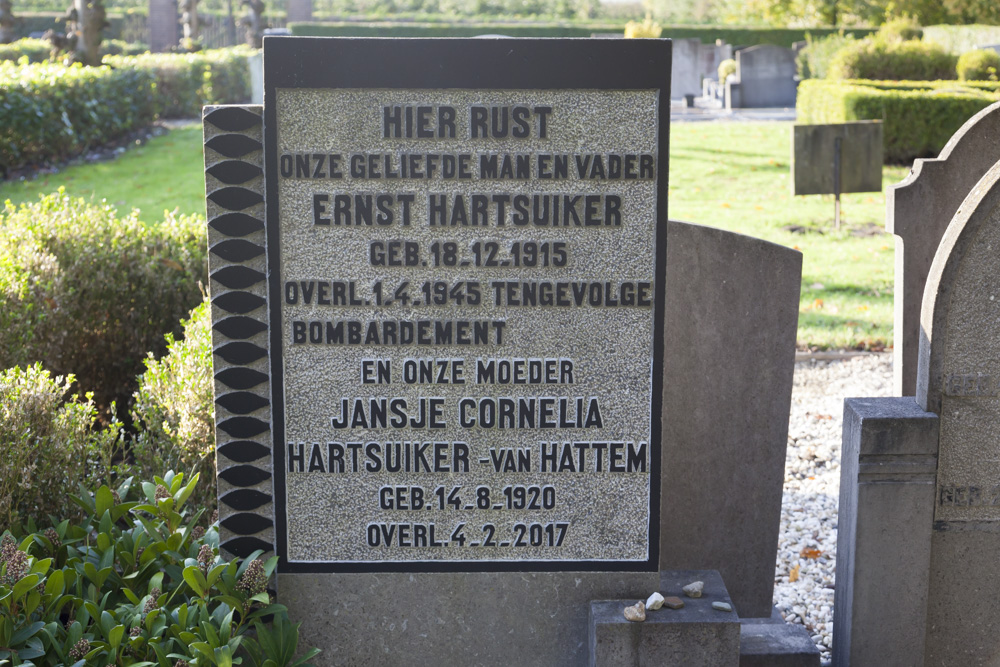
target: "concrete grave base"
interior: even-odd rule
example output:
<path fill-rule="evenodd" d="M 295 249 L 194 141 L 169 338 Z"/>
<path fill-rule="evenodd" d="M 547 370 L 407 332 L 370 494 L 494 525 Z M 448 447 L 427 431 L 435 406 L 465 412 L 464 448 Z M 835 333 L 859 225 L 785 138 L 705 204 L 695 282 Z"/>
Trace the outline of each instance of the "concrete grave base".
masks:
<path fill-rule="evenodd" d="M 770 618 L 759 618 L 741 619 L 740 650 L 740 667 L 820 667 L 820 651 L 813 642 L 809 633 L 804 626 L 785 623 L 779 612 L 775 609 Z"/>
<path fill-rule="evenodd" d="M 725 612 L 712 608 L 712 602 L 731 602 L 723 582 L 717 571 L 677 571 L 661 573 L 660 592 L 666 596 L 678 596 L 684 600 L 685 606 L 678 610 L 665 608 L 646 612 L 645 622 L 630 622 L 623 617 L 623 609 L 638 600 L 609 600 L 592 602 L 590 606 L 589 638 L 591 667 L 619 666 L 676 665 L 714 667 L 735 666 L 739 664 L 740 638 L 740 623 L 735 611 Z M 702 597 L 695 599 L 684 596 L 680 588 L 699 579 L 706 584 Z"/>
<path fill-rule="evenodd" d="M 324 649 L 314 663 L 325 665 L 426 665 L 475 667 L 488 665 L 549 666 L 586 664 L 588 657 L 588 614 L 592 599 L 624 598 L 645 599 L 659 586 L 659 573 L 411 573 L 278 575 L 279 603 L 297 611 L 296 618 L 302 620 L 300 643 Z"/>

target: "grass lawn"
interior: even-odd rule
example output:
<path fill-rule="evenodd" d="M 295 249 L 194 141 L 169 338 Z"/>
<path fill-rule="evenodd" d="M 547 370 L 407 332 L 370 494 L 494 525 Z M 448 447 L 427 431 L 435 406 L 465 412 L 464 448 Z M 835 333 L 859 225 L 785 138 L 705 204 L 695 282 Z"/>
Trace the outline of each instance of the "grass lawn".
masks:
<path fill-rule="evenodd" d="M 754 236 L 803 251 L 804 257 L 798 340 L 800 347 L 877 349 L 892 344 L 893 236 L 884 233 L 884 195 L 878 192 L 842 196 L 842 229 L 833 231 L 833 196 L 792 197 L 790 173 L 791 123 L 673 123 L 671 135 L 669 215 L 673 219 L 694 222 Z M 177 208 L 183 213 L 205 215 L 201 126 L 194 124 L 176 129 L 126 153 L 114 161 L 70 167 L 60 173 L 25 182 L 0 182 L 0 200 L 31 201 L 64 185 L 68 194 L 98 201 L 104 198 L 121 209 L 140 208 L 147 223 L 161 219 L 163 210 Z M 885 167 L 883 173 L 884 187 L 900 182 L 909 170 L 905 167 Z"/>
<path fill-rule="evenodd" d="M 803 270 L 798 339 L 800 347 L 877 349 L 892 344 L 894 237 L 884 232 L 885 199 L 882 193 L 843 194 L 841 231 L 833 230 L 834 201 L 832 196 L 792 196 L 791 191 L 791 123 L 693 123 L 673 123 L 671 133 L 670 191 L 669 210 L 670 218 L 708 225 L 761 238 L 803 251 Z M 883 189 L 906 178 L 908 167 L 884 167 Z"/>
<path fill-rule="evenodd" d="M 68 195 L 98 202 L 104 199 L 123 212 L 139 208 L 146 223 L 162 220 L 164 210 L 179 209 L 180 213 L 205 216 L 204 187 L 204 168 L 202 155 L 202 131 L 200 123 L 191 123 L 150 140 L 145 145 L 132 147 L 115 160 L 70 166 L 57 174 L 43 174 L 34 179 L 20 182 L 0 181 L 0 203 L 7 199 L 16 203 L 36 201 L 41 194 L 48 194 L 64 186 Z"/>

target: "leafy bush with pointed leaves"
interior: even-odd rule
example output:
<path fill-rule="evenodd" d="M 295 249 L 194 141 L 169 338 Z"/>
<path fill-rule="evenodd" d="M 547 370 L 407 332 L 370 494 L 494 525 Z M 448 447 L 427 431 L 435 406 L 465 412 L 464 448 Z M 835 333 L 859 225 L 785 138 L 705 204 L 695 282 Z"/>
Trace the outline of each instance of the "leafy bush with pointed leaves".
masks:
<path fill-rule="evenodd" d="M 145 471 L 172 469 L 201 474 L 202 479 L 215 481 L 215 432 L 212 366 L 211 305 L 207 299 L 191 312 L 190 319 L 182 321 L 183 337 L 176 340 L 171 332 L 166 335 L 168 353 L 158 360 L 151 353 L 145 361 L 146 371 L 140 378 L 133 408 L 133 419 L 139 429 L 131 444 L 131 451 L 138 469 Z M 194 499 L 199 506 L 214 509 L 217 502 L 215 484 L 203 484 L 196 490 Z"/>
<path fill-rule="evenodd" d="M 204 509 L 192 512 L 185 507 L 197 486 L 197 475 L 185 484 L 183 474 L 170 474 L 137 485 L 129 478 L 114 489 L 104 486 L 75 498 L 87 516 L 80 524 L 64 520 L 41 532 L 32 524 L 26 533 L 13 536 L 6 531 L 0 546 L 0 664 L 48 666 L 117 665 L 139 667 L 171 667 L 181 660 L 192 666 L 229 667 L 240 662 L 251 667 L 304 667 L 318 651 L 313 648 L 297 659 L 298 625 L 288 623 L 286 608 L 272 603 L 265 585 L 277 562 L 275 557 L 262 564 L 258 551 L 242 561 L 223 562 L 218 556 L 218 532 L 214 523 L 205 528 Z M 273 616 L 270 628 L 264 621 Z"/>
<path fill-rule="evenodd" d="M 115 439 L 113 434 L 93 430 L 96 413 L 90 395 L 83 401 L 69 394 L 74 376 L 52 378 L 38 363 L 23 369 L 18 367 L 0 371 L 0 441 L 3 445 L 3 454 L 0 458 L 0 526 L 54 514 L 71 519 L 78 518 L 79 510 L 69 499 L 69 494 L 80 484 L 88 484 L 104 472 L 113 455 Z"/>

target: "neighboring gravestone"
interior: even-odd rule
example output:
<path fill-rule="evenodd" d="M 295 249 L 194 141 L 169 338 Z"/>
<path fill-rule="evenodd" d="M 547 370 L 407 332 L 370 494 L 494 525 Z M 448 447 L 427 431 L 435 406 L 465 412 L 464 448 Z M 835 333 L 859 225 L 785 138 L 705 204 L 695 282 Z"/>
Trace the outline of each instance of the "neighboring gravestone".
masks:
<path fill-rule="evenodd" d="M 771 45 L 759 45 L 740 50 L 736 54 L 737 70 L 736 81 L 729 81 L 726 85 L 726 94 L 727 108 L 758 108 L 779 107 L 786 108 L 795 106 L 797 85 L 795 78 L 797 74 L 794 52 L 790 49 Z"/>
<path fill-rule="evenodd" d="M 660 570 L 719 569 L 740 616 L 770 616 L 802 257 L 794 251 L 719 230 L 665 221 L 669 46 L 658 41 L 456 40 L 342 40 L 266 38 L 265 146 L 258 107 L 209 108 L 205 117 L 220 489 L 221 549 L 233 555 L 277 549 L 279 600 L 294 610 L 307 610 L 302 640 L 322 647 L 334 662 L 578 664 L 586 659 L 589 604 L 596 599 L 645 598 L 658 586 Z M 301 64 L 335 60 L 337 68 L 303 68 Z"/>
<path fill-rule="evenodd" d="M 703 92 L 703 80 L 717 78 L 718 67 L 722 60 L 732 57 L 732 46 L 722 43 L 704 44 L 697 38 L 672 40 L 673 46 L 671 77 L 671 96 L 675 99 L 683 98 L 687 95 L 701 96 Z"/>
<path fill-rule="evenodd" d="M 970 191 L 944 234 L 928 276 L 921 314 L 921 339 L 916 398 L 852 400 L 846 406 L 833 663 L 843 665 L 864 663 L 994 665 L 1000 646 L 995 630 L 1000 621 L 1000 611 L 994 602 L 1000 592 L 1000 574 L 995 565 L 1000 547 L 1000 365 L 1000 341 L 995 332 L 1000 316 L 1000 281 L 996 269 L 1000 237 L 1000 162 Z"/>
<path fill-rule="evenodd" d="M 673 47 L 671 77 L 672 98 L 680 99 L 687 95 L 700 95 L 702 88 L 702 74 L 700 66 L 700 58 L 701 42 L 699 38 L 672 39 Z"/>
<path fill-rule="evenodd" d="M 921 301 L 930 265 L 945 230 L 969 191 L 1000 158 L 1000 102 L 981 111 L 963 125 L 949 141 L 937 158 L 915 160 L 911 172 L 905 180 L 886 190 L 886 229 L 897 236 L 895 258 L 894 324 L 894 390 L 897 395 L 915 396 Z"/>
<path fill-rule="evenodd" d="M 150 50 L 155 53 L 171 51 L 179 44 L 179 23 L 178 4 L 177 0 L 149 0 L 149 13 L 147 22 L 148 26 Z"/>
<path fill-rule="evenodd" d="M 313 4 L 312 0 L 288 0 L 286 11 L 286 20 L 288 23 L 295 22 L 307 22 L 312 21 L 313 13 Z"/>

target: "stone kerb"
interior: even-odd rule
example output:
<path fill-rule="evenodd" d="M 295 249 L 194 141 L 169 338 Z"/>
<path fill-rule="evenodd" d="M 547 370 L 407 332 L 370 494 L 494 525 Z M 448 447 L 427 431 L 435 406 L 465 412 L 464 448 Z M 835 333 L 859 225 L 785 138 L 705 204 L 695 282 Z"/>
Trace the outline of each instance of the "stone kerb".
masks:
<path fill-rule="evenodd" d="M 895 337 L 894 360 L 894 390 L 897 395 L 912 396 L 916 393 L 920 308 L 928 273 L 936 250 L 949 223 L 970 190 L 1000 158 L 1000 103 L 996 103 L 980 112 L 964 124 L 935 159 L 915 159 L 911 172 L 905 180 L 886 189 L 886 230 L 896 235 L 894 325 Z"/>

